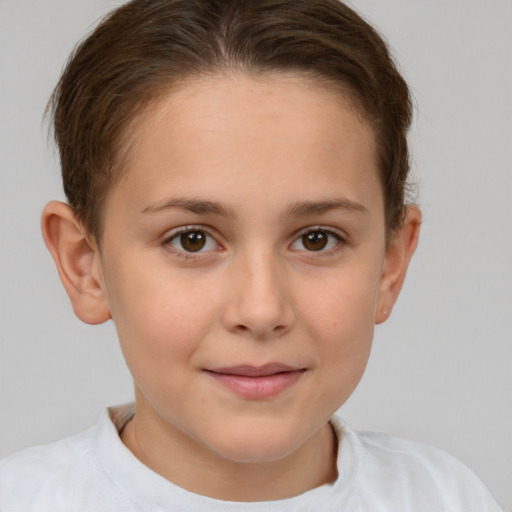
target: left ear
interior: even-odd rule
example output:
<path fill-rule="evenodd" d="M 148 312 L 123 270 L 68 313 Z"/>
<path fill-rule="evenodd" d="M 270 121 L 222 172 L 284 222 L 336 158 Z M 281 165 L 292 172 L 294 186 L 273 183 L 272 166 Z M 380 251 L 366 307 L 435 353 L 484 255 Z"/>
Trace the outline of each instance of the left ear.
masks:
<path fill-rule="evenodd" d="M 388 318 L 392 308 L 397 299 L 403 284 L 409 263 L 418 243 L 421 220 L 421 213 L 418 207 L 412 205 L 406 206 L 406 213 L 402 226 L 393 234 L 388 247 L 384 261 L 382 271 L 375 315 L 375 323 L 379 324 L 383 322 Z"/>

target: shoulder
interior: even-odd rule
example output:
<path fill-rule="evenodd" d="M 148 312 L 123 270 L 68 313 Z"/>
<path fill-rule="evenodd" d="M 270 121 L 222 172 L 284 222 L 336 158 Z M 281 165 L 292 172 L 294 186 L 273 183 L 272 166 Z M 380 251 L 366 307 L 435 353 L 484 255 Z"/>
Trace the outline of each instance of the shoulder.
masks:
<path fill-rule="evenodd" d="M 397 438 L 386 434 L 367 432 L 355 432 L 338 420 L 337 428 L 341 430 L 341 458 L 345 457 L 343 451 L 344 445 L 348 452 L 350 466 L 357 469 L 357 485 L 362 493 L 377 499 L 389 502 L 389 506 L 397 510 L 432 511 L 430 510 L 470 512 L 497 512 L 501 510 L 479 478 L 466 466 L 456 458 L 440 449 L 418 442 Z"/>
<path fill-rule="evenodd" d="M 85 510 L 103 511 L 122 510 L 139 510 L 127 496 L 125 490 L 112 481 L 112 471 L 123 474 L 123 454 L 126 460 L 125 448 L 118 435 L 119 428 L 132 413 L 133 406 L 129 404 L 104 411 L 95 427 L 81 433 L 53 443 L 27 449 L 0 461 L 0 512 L 81 512 Z M 112 465 L 110 473 L 107 469 L 108 464 Z"/>
<path fill-rule="evenodd" d="M 58 488 L 65 489 L 74 479 L 78 478 L 78 473 L 83 474 L 90 470 L 93 459 L 90 452 L 95 430 L 91 429 L 80 434 L 50 444 L 29 448 L 6 458 L 0 462 L 0 510 L 23 510 L 25 505 L 27 510 L 32 510 L 33 505 L 42 500 L 46 491 L 52 488 Z"/>

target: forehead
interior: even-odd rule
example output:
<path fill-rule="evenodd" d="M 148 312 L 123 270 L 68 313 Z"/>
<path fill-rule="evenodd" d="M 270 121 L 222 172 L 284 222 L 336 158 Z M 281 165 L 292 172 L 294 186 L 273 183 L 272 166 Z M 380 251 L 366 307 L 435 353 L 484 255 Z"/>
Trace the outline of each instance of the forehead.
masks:
<path fill-rule="evenodd" d="M 256 75 L 240 74 L 204 77 L 187 83 L 163 96 L 144 112 L 133 127 L 129 161 L 120 183 L 111 191 L 123 190 L 147 202 L 153 202 L 168 195 L 211 197 L 217 201 L 228 199 L 227 189 L 260 189 L 289 202 L 311 199 L 311 195 L 328 196 L 345 195 L 349 200 L 360 201 L 364 195 L 380 194 L 378 180 L 374 134 L 372 128 L 346 95 L 335 89 L 312 79 L 291 75 Z M 243 208 L 246 200 L 241 194 L 237 205 Z M 264 205 L 266 197 L 260 195 L 254 198 Z M 237 202 L 236 194 L 229 198 Z"/>

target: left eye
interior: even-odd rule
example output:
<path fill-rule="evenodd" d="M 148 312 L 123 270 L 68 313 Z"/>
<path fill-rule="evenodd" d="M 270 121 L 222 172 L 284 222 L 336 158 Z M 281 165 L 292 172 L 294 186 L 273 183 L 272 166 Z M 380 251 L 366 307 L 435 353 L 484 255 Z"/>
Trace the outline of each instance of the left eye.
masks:
<path fill-rule="evenodd" d="M 196 253 L 216 249 L 218 245 L 211 235 L 202 230 L 196 229 L 191 229 L 178 233 L 168 240 L 168 244 L 178 251 L 182 251 L 190 253 Z"/>
<path fill-rule="evenodd" d="M 323 229 L 313 229 L 304 233 L 292 244 L 291 248 L 294 250 L 304 250 L 314 252 L 326 251 L 335 248 L 342 240 L 340 236 L 331 231 Z"/>

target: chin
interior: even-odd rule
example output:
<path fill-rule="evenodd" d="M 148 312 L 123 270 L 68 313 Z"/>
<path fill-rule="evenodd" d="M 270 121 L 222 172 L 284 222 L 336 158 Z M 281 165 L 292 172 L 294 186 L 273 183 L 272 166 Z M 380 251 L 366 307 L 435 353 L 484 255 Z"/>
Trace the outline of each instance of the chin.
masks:
<path fill-rule="evenodd" d="M 227 447 L 220 447 L 218 454 L 225 459 L 233 462 L 247 464 L 259 464 L 275 462 L 285 458 L 294 451 L 295 446 L 284 446 L 279 442 L 273 442 L 273 440 L 262 440 L 259 442 L 252 439 L 245 442 L 236 442 Z"/>
<path fill-rule="evenodd" d="M 306 440 L 297 435 L 297 431 L 284 425 L 258 425 L 256 421 L 254 425 L 240 425 L 236 428 L 223 430 L 215 439 L 211 439 L 210 449 L 226 460 L 239 463 L 267 463 L 282 460 L 292 453 Z"/>

